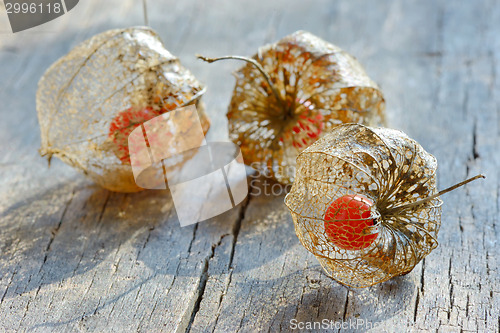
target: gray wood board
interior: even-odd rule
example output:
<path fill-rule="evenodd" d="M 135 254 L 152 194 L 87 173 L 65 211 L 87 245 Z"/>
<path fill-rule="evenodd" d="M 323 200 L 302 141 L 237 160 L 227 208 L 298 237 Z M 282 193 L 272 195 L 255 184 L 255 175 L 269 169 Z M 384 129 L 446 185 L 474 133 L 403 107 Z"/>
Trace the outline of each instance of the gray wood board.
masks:
<path fill-rule="evenodd" d="M 37 152 L 40 144 L 34 97 L 38 80 L 49 65 L 80 42 L 105 29 L 144 24 L 141 0 L 81 1 L 71 12 L 45 25 L 11 35 L 4 11 L 0 16 L 0 96 L 2 100 L 0 130 L 0 242 L 0 331 L 77 331 L 216 332 L 292 331 L 291 321 L 306 322 L 360 323 L 358 329 L 393 332 L 499 332 L 500 299 L 498 261 L 500 198 L 500 79 L 498 66 L 500 59 L 500 5 L 495 1 L 310 1 L 148 1 L 149 24 L 160 33 L 168 49 L 209 88 L 204 98 L 212 124 L 208 140 L 227 139 L 226 111 L 234 82 L 230 74 L 241 64 L 231 61 L 209 65 L 195 59 L 196 52 L 210 56 L 229 54 L 252 55 L 258 47 L 302 28 L 338 45 L 357 57 L 385 93 L 389 123 L 414 138 L 439 159 L 438 184 L 441 189 L 481 172 L 488 178 L 446 195 L 438 248 L 409 274 L 366 289 L 348 289 L 325 276 L 315 258 L 299 244 L 290 215 L 283 203 L 283 195 L 265 195 L 262 178 L 247 201 L 223 215 L 192 226 L 180 228 L 169 192 L 150 191 L 134 194 L 117 194 L 101 189 L 56 159 L 50 168 Z M 334 331 L 353 332 L 355 327 L 345 325 Z"/>

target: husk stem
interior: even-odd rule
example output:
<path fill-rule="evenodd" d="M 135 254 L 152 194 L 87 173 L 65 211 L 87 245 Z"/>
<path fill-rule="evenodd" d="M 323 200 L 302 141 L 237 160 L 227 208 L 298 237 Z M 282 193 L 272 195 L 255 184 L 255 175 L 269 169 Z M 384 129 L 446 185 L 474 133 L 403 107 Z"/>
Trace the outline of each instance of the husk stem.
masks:
<path fill-rule="evenodd" d="M 442 190 L 435 194 L 423 199 L 410 203 L 392 208 L 390 209 L 393 211 L 395 210 L 400 211 L 419 206 L 440 196 L 444 194 L 454 190 L 471 182 L 480 178 L 486 178 L 484 175 L 480 174 L 473 177 L 456 184 L 443 190 Z"/>
<path fill-rule="evenodd" d="M 221 60 L 233 59 L 234 60 L 241 60 L 249 63 L 253 65 L 264 77 L 271 89 L 280 107 L 285 108 L 285 104 L 278 90 L 273 83 L 271 78 L 269 74 L 265 70 L 259 62 L 254 59 L 246 57 L 240 56 L 233 56 L 233 55 L 214 58 L 205 57 L 201 55 L 197 55 L 197 58 L 210 63 L 215 62 Z"/>

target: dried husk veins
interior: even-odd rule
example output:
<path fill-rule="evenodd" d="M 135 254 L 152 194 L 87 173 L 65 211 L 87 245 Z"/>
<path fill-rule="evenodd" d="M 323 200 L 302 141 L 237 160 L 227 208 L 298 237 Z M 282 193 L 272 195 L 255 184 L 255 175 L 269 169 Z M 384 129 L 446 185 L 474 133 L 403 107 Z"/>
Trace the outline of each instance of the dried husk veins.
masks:
<path fill-rule="evenodd" d="M 281 99 L 277 98 L 264 77 L 252 64 L 247 64 L 235 73 L 236 83 L 228 112 L 229 136 L 231 140 L 240 146 L 246 164 L 257 166 L 282 183 L 292 183 L 294 178 L 296 157 L 305 148 L 339 124 L 353 122 L 376 126 L 384 124 L 384 99 L 378 87 L 367 75 L 356 59 L 341 49 L 307 32 L 297 31 L 276 43 L 262 47 L 253 57 L 269 75 L 275 88 L 279 93 Z"/>
<path fill-rule="evenodd" d="M 437 246 L 437 234 L 439 230 L 442 201 L 438 197 L 416 206 L 400 209 L 400 207 L 436 194 L 436 159 L 425 151 L 420 145 L 400 131 L 382 128 L 372 128 L 357 124 L 345 124 L 337 127 L 330 133 L 302 152 L 297 159 L 297 178 L 285 201 L 292 213 L 297 235 L 304 246 L 316 256 L 327 273 L 340 283 L 354 287 L 366 287 L 388 280 L 394 276 L 408 273 L 419 262 Z M 349 194 L 358 194 L 369 198 L 374 202 L 371 218 L 376 219 L 377 223 L 370 232 L 379 232 L 376 239 L 368 248 L 352 251 L 338 248 L 327 238 L 324 228 L 324 214 L 329 204 L 337 198 Z"/>
<path fill-rule="evenodd" d="M 208 130 L 209 122 L 200 99 L 206 88 L 186 69 L 181 65 L 178 59 L 165 49 L 158 35 L 149 27 L 132 27 L 134 28 L 112 30 L 101 33 L 80 44 L 52 65 L 40 80 L 37 93 L 37 109 L 41 132 L 41 155 L 50 158 L 55 155 L 66 163 L 79 169 L 103 187 L 114 191 L 131 192 L 141 190 L 134 182 L 131 165 L 122 161 L 116 153 L 117 149 L 109 133 L 110 125 L 120 113 L 130 109 L 150 107 L 160 113 L 190 104 L 196 103 L 204 131 Z"/>

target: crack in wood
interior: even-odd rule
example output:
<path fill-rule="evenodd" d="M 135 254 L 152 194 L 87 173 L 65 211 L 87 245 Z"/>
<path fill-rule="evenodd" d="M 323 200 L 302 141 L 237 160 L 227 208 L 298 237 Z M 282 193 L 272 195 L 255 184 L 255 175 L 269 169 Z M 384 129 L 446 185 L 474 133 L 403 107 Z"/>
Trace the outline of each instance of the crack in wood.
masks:
<path fill-rule="evenodd" d="M 38 273 L 40 273 L 42 269 L 48 258 L 48 255 L 50 251 L 51 247 L 52 244 L 61 226 L 67 211 L 67 210 L 71 203 L 75 194 L 75 190 L 73 190 L 71 195 L 69 199 L 65 205 L 57 226 L 52 230 L 51 235 L 51 236 L 45 250 L 45 254 L 42 265 L 41 264 L 40 269 Z"/>
<path fill-rule="evenodd" d="M 418 307 L 420 299 L 420 290 L 417 290 L 416 293 L 416 299 L 414 309 L 414 315 L 413 322 L 416 323 L 417 321 Z"/>
<path fill-rule="evenodd" d="M 208 272 L 209 262 L 210 258 L 213 258 L 215 246 L 212 246 L 212 250 L 209 258 L 204 258 L 204 264 L 203 268 L 198 287 L 198 291 L 193 310 L 192 310 L 190 319 L 187 327 L 185 332 L 189 332 L 196 316 L 200 308 L 201 301 L 202 301 L 206 286 L 208 278 Z"/>
<path fill-rule="evenodd" d="M 346 295 L 346 297 L 344 305 L 344 310 L 343 315 L 342 317 L 344 322 L 346 321 L 348 309 L 349 295 L 350 290 L 347 290 Z"/>
<path fill-rule="evenodd" d="M 226 286 L 225 291 L 221 293 L 219 300 L 219 306 L 217 315 L 215 321 L 214 328 L 216 327 L 224 296 L 231 282 L 233 269 L 232 265 L 233 261 L 236 244 L 241 227 L 241 225 L 245 217 L 245 213 L 250 201 L 250 193 L 240 207 L 240 211 L 237 219 L 233 226 L 230 234 L 222 234 L 217 243 L 212 245 L 209 255 L 205 258 L 204 267 L 202 271 L 198 288 L 198 293 L 192 313 L 190 320 L 186 329 L 186 333 L 190 331 L 193 323 L 200 309 L 201 302 L 204 294 L 209 276 L 208 272 L 210 260 L 214 257 L 216 248 L 221 245 L 222 241 L 226 236 L 233 235 L 233 237 L 228 265 L 229 275 L 228 282 Z"/>
<path fill-rule="evenodd" d="M 472 144 L 472 156 L 474 160 L 476 160 L 480 158 L 480 156 L 478 152 L 477 133 L 477 121 L 474 121 L 472 136 L 473 141 Z"/>

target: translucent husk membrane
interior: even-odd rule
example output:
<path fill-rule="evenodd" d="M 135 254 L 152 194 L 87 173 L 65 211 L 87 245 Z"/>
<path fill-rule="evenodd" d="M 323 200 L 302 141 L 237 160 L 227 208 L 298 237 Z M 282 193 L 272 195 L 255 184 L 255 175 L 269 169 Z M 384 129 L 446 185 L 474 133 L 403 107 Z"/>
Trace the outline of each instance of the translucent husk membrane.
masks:
<path fill-rule="evenodd" d="M 236 83 L 228 113 L 229 135 L 231 140 L 240 146 L 246 164 L 257 167 L 282 183 L 292 183 L 294 178 L 296 158 L 301 151 L 339 124 L 353 122 L 375 126 L 384 125 L 384 113 L 385 105 L 383 96 L 377 85 L 369 78 L 362 67 L 356 59 L 341 49 L 307 32 L 297 31 L 275 43 L 261 47 L 253 57 L 270 76 L 275 92 L 255 65 L 248 63 L 235 73 Z"/>
<path fill-rule="evenodd" d="M 437 197 L 416 206 L 407 205 L 436 194 L 436 159 L 413 140 L 400 131 L 383 128 L 372 128 L 358 124 L 345 124 L 336 127 L 328 134 L 298 155 L 296 179 L 290 192 L 284 200 L 291 212 L 297 236 L 306 249 L 315 255 L 329 276 L 343 284 L 354 287 L 367 287 L 407 273 L 437 246 L 437 235 L 439 231 L 442 201 Z M 359 230 L 343 229 L 349 238 L 358 241 L 350 246 L 329 237 L 325 228 L 334 223 L 353 223 L 353 221 L 330 221 L 331 216 L 325 219 L 326 212 L 335 200 L 347 195 L 361 195 L 374 203 L 368 215 L 356 218 L 366 222 L 373 221 L 374 225 Z"/>
<path fill-rule="evenodd" d="M 103 187 L 114 191 L 131 192 L 142 190 L 134 182 L 128 151 L 128 134 L 141 123 L 165 112 L 191 104 L 196 104 L 204 132 L 208 130 L 210 123 L 200 99 L 205 90 L 204 86 L 165 48 L 157 34 L 149 27 L 133 27 L 126 29 L 110 30 L 97 35 L 82 43 L 52 65 L 40 80 L 37 93 L 37 109 L 41 132 L 41 155 L 49 158 L 56 156 L 68 164 L 79 169 Z"/>

